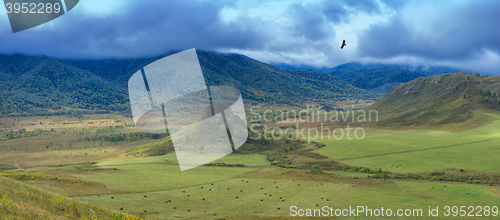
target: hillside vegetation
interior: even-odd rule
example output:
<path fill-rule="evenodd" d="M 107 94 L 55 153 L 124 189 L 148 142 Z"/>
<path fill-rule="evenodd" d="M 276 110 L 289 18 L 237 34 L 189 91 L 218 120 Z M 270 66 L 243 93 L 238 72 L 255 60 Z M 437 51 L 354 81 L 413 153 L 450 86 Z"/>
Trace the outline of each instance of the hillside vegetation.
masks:
<path fill-rule="evenodd" d="M 118 213 L 98 206 L 59 196 L 55 194 L 30 186 L 24 184 L 20 182 L 2 177 L 0 177 L 0 192 L 1 200 L 0 215 L 2 219 L 111 219 L 115 220 L 128 219 L 140 219 L 131 215 Z"/>
<path fill-rule="evenodd" d="M 370 63 L 364 64 L 356 62 L 349 62 L 337 66 L 333 68 L 325 70 L 323 71 L 333 76 L 338 76 L 357 70 L 367 70 L 373 68 L 385 66 L 383 67 L 390 67 L 396 69 L 406 70 L 426 76 L 431 76 L 446 73 L 450 73 L 464 71 L 456 68 L 447 67 L 443 66 L 415 66 L 392 64 Z"/>
<path fill-rule="evenodd" d="M 408 126 L 412 125 L 421 126 L 427 125 L 434 126 L 468 121 L 470 119 L 475 118 L 475 112 L 496 112 L 500 111 L 500 101 L 498 95 L 500 91 L 500 76 L 481 76 L 478 74 L 461 73 L 453 73 L 437 75 L 429 77 L 420 77 L 410 82 L 399 85 L 395 87 L 382 98 L 373 104 L 370 108 L 378 111 L 382 118 L 378 124 L 384 126 Z"/>
<path fill-rule="evenodd" d="M 387 66 L 380 66 L 367 69 L 356 70 L 337 76 L 344 81 L 359 88 L 365 89 L 382 95 L 391 90 L 395 86 L 399 84 L 411 81 L 419 77 L 423 76 L 422 74 L 404 69 L 400 69 Z"/>
<path fill-rule="evenodd" d="M 0 55 L 0 115 L 5 116 L 9 115 L 16 116 L 29 116 L 30 114 L 47 115 L 67 113 L 69 109 L 85 109 L 84 113 L 93 113 L 109 111 L 126 111 L 129 107 L 127 102 L 126 104 L 127 95 L 125 87 L 118 87 L 88 71 L 82 70 L 65 64 L 53 59 L 46 57 L 30 57 L 22 55 Z"/>

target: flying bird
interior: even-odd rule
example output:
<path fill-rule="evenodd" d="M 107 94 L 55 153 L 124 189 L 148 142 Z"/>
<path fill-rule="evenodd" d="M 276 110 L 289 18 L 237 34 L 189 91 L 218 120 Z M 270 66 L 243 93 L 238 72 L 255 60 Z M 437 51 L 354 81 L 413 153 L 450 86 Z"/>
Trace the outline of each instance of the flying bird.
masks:
<path fill-rule="evenodd" d="M 341 44 L 341 48 L 342 50 L 344 46 L 346 46 L 345 40 L 344 38 L 342 45 Z"/>

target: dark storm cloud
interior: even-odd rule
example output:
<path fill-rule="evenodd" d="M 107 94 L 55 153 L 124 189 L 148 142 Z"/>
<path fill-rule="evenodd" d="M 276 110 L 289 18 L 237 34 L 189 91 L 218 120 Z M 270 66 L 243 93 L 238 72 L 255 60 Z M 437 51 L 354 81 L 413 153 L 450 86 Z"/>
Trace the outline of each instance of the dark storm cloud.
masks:
<path fill-rule="evenodd" d="M 272 53 L 293 53 L 302 54 L 306 51 L 319 51 L 326 54 L 331 50 L 332 46 L 329 40 L 336 35 L 332 25 L 341 22 L 347 22 L 354 11 L 365 11 L 369 13 L 377 13 L 380 9 L 375 1 L 325 1 L 313 3 L 298 1 L 296 3 L 280 2 L 276 9 L 285 8 L 285 12 L 277 16 L 278 20 L 286 20 L 285 23 L 245 14 L 246 6 L 266 10 L 260 6 L 266 3 L 275 3 L 266 1 L 175 1 L 149 0 L 147 1 L 127 1 L 126 6 L 105 15 L 96 15 L 77 7 L 65 15 L 49 23 L 37 28 L 14 34 L 4 32 L 0 34 L 1 49 L 0 53 L 22 53 L 32 55 L 45 55 L 58 58 L 116 58 L 153 56 L 173 50 L 181 50 L 193 48 L 208 50 L 227 50 L 234 49 L 241 50 L 264 51 Z M 234 21 L 221 19 L 221 10 L 233 7 L 239 14 Z M 0 28 L 6 31 L 9 27 L 5 26 Z M 269 16 L 274 16 L 272 10 Z"/>
<path fill-rule="evenodd" d="M 181 1 L 132 1 L 131 5 L 124 11 L 105 16 L 88 16 L 82 12 L 78 13 L 72 11 L 61 17 L 54 25 L 53 33 L 49 32 L 38 33 L 32 30 L 28 30 L 24 33 L 14 34 L 8 34 L 4 33 L 0 35 L 0 40 L 2 47 L 0 52 L 5 53 L 19 52 L 29 54 L 43 54 L 54 57 L 65 58 L 93 58 L 116 57 L 131 57 L 152 56 L 172 50 L 180 50 L 192 48 L 205 49 L 215 49 L 220 46 L 243 48 L 252 47 L 264 40 L 259 34 L 252 30 L 239 27 L 235 27 L 221 24 L 218 20 L 218 12 L 221 6 L 206 1 L 197 3 Z"/>
<path fill-rule="evenodd" d="M 380 13 L 380 7 L 376 1 L 370 0 L 348 0 L 344 1 L 324 1 L 321 3 L 322 7 L 322 13 L 326 16 L 328 20 L 336 23 L 341 22 L 349 22 L 349 14 L 352 13 L 347 10 L 346 7 L 351 8 L 351 10 L 360 12 L 362 11 L 367 13 L 372 14 Z"/>
<path fill-rule="evenodd" d="M 311 40 L 316 41 L 324 38 L 327 34 L 324 28 L 325 16 L 317 11 L 321 8 L 317 5 L 308 4 L 304 5 L 299 3 L 295 3 L 290 5 L 288 11 L 292 19 L 293 25 L 293 36 L 304 36 Z"/>
<path fill-rule="evenodd" d="M 431 4 L 412 4 L 404 7 L 392 18 L 388 22 L 373 24 L 359 35 L 358 53 L 362 56 L 368 56 L 380 58 L 387 58 L 402 55 L 419 57 L 429 60 L 437 60 L 460 61 L 471 59 L 487 51 L 496 53 L 500 52 L 500 28 L 498 28 L 500 1 L 472 1 L 461 5 Z"/>

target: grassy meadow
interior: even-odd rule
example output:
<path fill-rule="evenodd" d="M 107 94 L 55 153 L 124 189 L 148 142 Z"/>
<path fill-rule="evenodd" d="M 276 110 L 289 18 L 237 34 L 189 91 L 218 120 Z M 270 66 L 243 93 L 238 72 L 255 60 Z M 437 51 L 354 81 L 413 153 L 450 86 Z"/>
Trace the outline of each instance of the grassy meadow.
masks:
<path fill-rule="evenodd" d="M 104 115 L 92 116 L 80 122 L 54 116 L 51 121 L 40 123 L 33 119 L 13 120 L 16 128 L 34 131 L 41 129 L 48 132 L 31 133 L 23 131 L 16 132 L 22 137 L 0 140 L 1 165 L 0 178 L 0 196 L 7 196 L 0 213 L 14 220 L 16 211 L 25 210 L 23 219 L 29 219 L 33 216 L 66 216 L 60 219 L 81 219 L 86 218 L 113 219 L 113 215 L 123 215 L 119 219 L 127 219 L 127 214 L 148 219 L 270 219 L 289 219 L 292 205 L 302 209 L 321 209 L 324 205 L 336 209 L 347 209 L 351 206 L 365 206 L 374 209 L 422 209 L 424 217 L 390 217 L 394 219 L 426 219 L 428 208 L 440 207 L 440 215 L 434 219 L 449 219 L 443 215 L 445 205 L 491 206 L 500 204 L 500 166 L 497 159 L 500 154 L 500 114 L 487 113 L 483 116 L 491 121 L 468 131 L 455 131 L 424 129 L 386 129 L 364 124 L 352 124 L 354 128 L 363 127 L 366 137 L 361 140 L 336 139 L 331 136 L 319 135 L 309 143 L 303 140 L 269 140 L 261 139 L 250 141 L 235 152 L 213 162 L 222 166 L 202 166 L 181 172 L 176 157 L 168 143 L 169 138 L 157 139 L 146 137 L 124 141 L 101 141 L 91 137 L 127 134 L 136 131 L 126 119 Z M 439 175 L 459 175 L 480 176 L 482 180 L 474 183 L 458 182 L 451 180 L 437 180 Z M 403 178 L 398 180 L 397 175 L 419 174 L 430 175 L 436 172 L 436 180 Z M 37 190 L 38 200 L 28 201 L 26 189 Z M 362 215 L 355 217 L 338 216 L 334 219 L 381 219 Z M 151 149 L 166 149 L 160 156 L 154 156 Z M 49 204 L 60 203 L 61 209 L 47 208 Z M 485 184 L 482 177 L 491 178 L 494 184 Z M 305 126 L 318 128 L 318 123 L 306 123 Z M 0 136 L 9 137 L 7 127 Z M 379 170 L 389 174 L 381 179 Z M 96 209 L 104 211 L 92 216 Z M 276 123 L 269 126 L 279 127 L 283 124 Z M 66 211 L 75 206 L 76 212 Z M 338 125 L 328 125 L 332 130 Z M 244 165 L 239 167 L 231 166 L 236 164 Z M 256 147 L 263 150 L 252 151 Z M 314 134 L 305 138 L 314 138 Z M 297 131 L 288 133 L 295 135 Z"/>
<path fill-rule="evenodd" d="M 401 173 L 438 171 L 451 168 L 487 172 L 500 172 L 500 165 L 497 160 L 500 153 L 500 119 L 489 124 L 467 131 L 455 133 L 442 131 L 422 130 L 406 130 L 402 131 L 373 128 L 364 128 L 366 132 L 365 138 L 361 140 L 350 140 L 346 138 L 339 140 L 320 136 L 316 141 L 327 145 L 327 147 L 313 151 L 346 164 L 383 170 Z M 495 113 L 490 116 L 499 117 Z"/>

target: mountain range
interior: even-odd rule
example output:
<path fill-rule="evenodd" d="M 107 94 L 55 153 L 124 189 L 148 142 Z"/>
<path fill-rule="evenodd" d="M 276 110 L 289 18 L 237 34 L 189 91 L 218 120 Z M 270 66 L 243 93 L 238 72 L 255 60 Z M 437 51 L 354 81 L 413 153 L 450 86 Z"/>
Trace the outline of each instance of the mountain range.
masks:
<path fill-rule="evenodd" d="M 47 57 L 39 57 L 20 55 L 0 55 L 0 116 L 21 116 L 75 113 L 77 114 L 112 111 L 130 115 L 128 100 L 127 82 L 131 75 L 142 67 L 172 53 L 168 53 L 158 57 L 123 60 L 58 60 Z M 340 101 L 360 99 L 373 99 L 377 97 L 366 90 L 355 87 L 326 73 L 314 70 L 289 70 L 263 63 L 238 54 L 227 54 L 205 51 L 197 51 L 198 56 L 207 85 L 211 86 L 222 85 L 234 86 L 241 91 L 246 105 L 251 105 L 259 103 L 274 104 L 304 105 L 306 103 L 315 103 L 326 105 L 336 101 Z"/>
<path fill-rule="evenodd" d="M 411 69 L 405 66 L 374 64 L 346 63 L 325 71 L 306 69 L 286 69 L 260 62 L 242 55 L 203 51 L 196 51 L 207 86 L 227 85 L 239 88 L 247 106 L 258 104 L 286 104 L 297 107 L 309 103 L 334 106 L 334 102 L 381 98 L 369 108 L 378 110 L 382 117 L 381 125 L 387 124 L 403 126 L 425 124 L 434 125 L 466 121 L 471 118 L 478 109 L 499 111 L 500 78 L 496 76 L 484 76 L 464 72 L 439 74 L 455 70 L 445 67 L 415 68 Z M 123 60 L 59 60 L 47 57 L 39 57 L 20 55 L 0 55 L 0 116 L 21 116 L 67 114 L 76 114 L 114 112 L 130 115 L 127 86 L 129 77 L 142 67 L 171 54 L 169 53 L 158 57 Z"/>
<path fill-rule="evenodd" d="M 375 94 L 382 96 L 389 91 L 395 86 L 399 84 L 411 81 L 419 77 L 436 75 L 444 73 L 451 73 L 463 71 L 462 70 L 454 68 L 439 66 L 434 66 L 428 67 L 420 66 L 414 67 L 406 65 L 384 64 L 363 64 L 355 62 L 349 62 L 324 71 L 325 72 L 359 88 L 367 90 Z"/>

